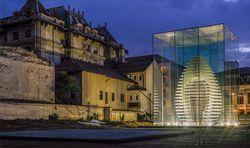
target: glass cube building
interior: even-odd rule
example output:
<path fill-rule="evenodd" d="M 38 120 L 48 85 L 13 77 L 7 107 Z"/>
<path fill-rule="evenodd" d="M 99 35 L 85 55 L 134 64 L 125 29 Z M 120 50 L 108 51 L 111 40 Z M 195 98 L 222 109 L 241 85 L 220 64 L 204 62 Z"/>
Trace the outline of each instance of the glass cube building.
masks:
<path fill-rule="evenodd" d="M 153 53 L 155 56 L 155 62 L 156 62 L 153 74 L 153 78 L 155 89 L 153 89 L 154 111 L 154 118 L 155 122 L 166 122 L 181 125 L 219 125 L 227 123 L 233 124 L 236 121 L 234 113 L 235 108 L 234 101 L 235 95 L 238 90 L 239 84 L 238 80 L 239 74 L 238 68 L 239 68 L 238 54 L 239 50 L 238 45 L 238 39 L 234 33 L 224 24 L 217 24 L 215 25 L 198 27 L 159 33 L 153 34 Z M 166 74 L 169 78 L 169 85 L 165 85 Z M 170 103 L 170 109 L 164 110 L 165 104 Z M 161 76 L 159 76 L 159 70 L 155 67 L 160 67 L 161 72 Z M 169 92 L 167 96 L 162 93 Z"/>

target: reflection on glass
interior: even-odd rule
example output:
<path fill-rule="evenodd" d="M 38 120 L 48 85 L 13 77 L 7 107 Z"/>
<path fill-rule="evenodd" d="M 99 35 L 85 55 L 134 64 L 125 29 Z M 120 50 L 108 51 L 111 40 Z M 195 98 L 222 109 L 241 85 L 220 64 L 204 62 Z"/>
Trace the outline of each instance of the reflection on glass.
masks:
<path fill-rule="evenodd" d="M 162 95 L 158 95 L 158 100 L 169 100 L 170 108 L 166 111 L 164 111 L 164 106 L 162 106 L 162 119 L 155 122 L 166 122 L 176 124 L 183 124 L 188 121 L 193 124 L 199 125 L 204 124 L 213 124 L 232 123 L 235 118 L 233 115 L 233 111 L 235 107 L 232 94 L 237 93 L 238 89 L 238 69 L 239 65 L 238 56 L 238 38 L 232 33 L 228 27 L 223 24 L 192 28 L 173 31 L 155 34 L 153 36 L 153 54 L 158 56 L 156 65 L 168 64 L 168 74 L 171 79 L 168 88 L 164 88 L 163 82 L 159 81 L 159 75 L 157 78 L 153 75 L 155 85 L 159 85 L 163 89 L 168 90 L 170 95 L 166 98 Z M 184 104 L 186 103 L 190 105 L 183 108 L 183 111 L 177 110 L 178 103 L 182 100 Z M 222 104 L 212 108 L 210 103 L 215 103 Z M 184 92 L 194 90 L 194 95 Z M 190 69 L 195 70 L 190 73 L 186 72 Z M 192 81 L 188 80 L 190 76 L 194 80 Z M 156 75 L 156 70 L 152 73 Z M 162 60 L 158 60 L 160 56 Z M 219 91 L 215 93 L 215 89 Z M 186 99 L 188 95 L 190 99 Z M 207 75 L 206 78 L 202 76 Z M 192 101 L 190 102 L 184 102 L 186 101 Z"/>

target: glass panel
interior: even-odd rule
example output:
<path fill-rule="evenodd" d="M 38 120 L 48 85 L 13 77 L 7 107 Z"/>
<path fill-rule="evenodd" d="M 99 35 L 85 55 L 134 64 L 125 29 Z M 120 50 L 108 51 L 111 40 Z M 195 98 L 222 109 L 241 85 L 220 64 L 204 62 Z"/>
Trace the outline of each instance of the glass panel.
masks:
<path fill-rule="evenodd" d="M 186 124 L 199 125 L 218 124 L 226 122 L 231 122 L 232 117 L 232 106 L 233 94 L 237 91 L 238 87 L 237 76 L 238 68 L 237 53 L 238 55 L 237 39 L 233 33 L 223 24 L 210 26 L 193 28 L 155 34 L 153 36 L 153 53 L 155 56 L 154 78 L 153 76 L 154 82 L 153 86 L 158 89 L 153 89 L 153 99 L 155 99 L 159 102 L 164 99 L 169 99 L 171 106 L 166 114 L 164 109 L 159 108 L 160 112 L 164 110 L 161 114 L 163 117 L 155 122 L 169 122 L 173 124 Z M 161 79 L 167 74 L 169 75 L 171 83 L 166 88 Z M 170 95 L 166 98 L 161 94 L 163 89 L 169 90 Z M 166 67 L 168 69 L 162 72 L 162 67 Z"/>

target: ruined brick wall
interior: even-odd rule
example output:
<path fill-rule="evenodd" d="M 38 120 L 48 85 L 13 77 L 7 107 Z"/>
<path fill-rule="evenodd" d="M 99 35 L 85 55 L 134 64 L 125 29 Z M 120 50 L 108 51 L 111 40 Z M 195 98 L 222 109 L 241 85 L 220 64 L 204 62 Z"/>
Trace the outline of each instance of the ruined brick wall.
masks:
<path fill-rule="evenodd" d="M 38 58 L 34 54 L 24 50 L 20 48 L 8 47 L 0 47 L 0 99 L 5 99 L 28 100 L 33 101 L 50 102 L 54 102 L 54 88 L 55 74 L 54 66 L 49 63 Z"/>

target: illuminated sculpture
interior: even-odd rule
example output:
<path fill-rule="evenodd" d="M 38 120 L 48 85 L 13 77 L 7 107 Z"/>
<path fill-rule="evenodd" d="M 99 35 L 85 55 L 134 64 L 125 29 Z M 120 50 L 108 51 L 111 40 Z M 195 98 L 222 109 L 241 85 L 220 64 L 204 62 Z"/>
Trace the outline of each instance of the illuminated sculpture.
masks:
<path fill-rule="evenodd" d="M 182 73 L 178 82 L 177 87 L 175 99 L 175 103 L 176 115 L 179 122 L 185 125 L 186 124 L 191 125 L 189 124 L 198 125 L 209 125 L 216 124 L 219 120 L 221 116 L 222 110 L 222 96 L 218 81 L 208 63 L 204 57 L 199 56 L 197 57 L 193 57 L 187 65 L 187 66 Z"/>

